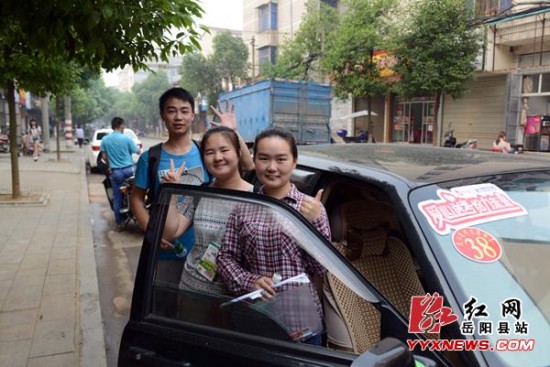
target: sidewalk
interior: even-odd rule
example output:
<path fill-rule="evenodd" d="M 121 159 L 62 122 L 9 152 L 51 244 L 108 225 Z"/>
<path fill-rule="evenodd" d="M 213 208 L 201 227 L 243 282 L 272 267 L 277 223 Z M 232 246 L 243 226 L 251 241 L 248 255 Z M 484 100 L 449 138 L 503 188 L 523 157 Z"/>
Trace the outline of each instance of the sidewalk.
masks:
<path fill-rule="evenodd" d="M 75 146 L 75 152 L 61 152 L 61 160 L 57 162 L 55 153 L 43 153 L 38 161 L 34 162 L 31 157 L 19 157 L 21 193 L 38 192 L 31 202 L 14 204 L 0 200 L 0 367 L 27 366 L 54 367 L 106 367 L 104 335 L 101 315 L 91 225 L 91 218 L 84 160 L 81 151 Z M 11 171 L 10 154 L 1 153 L 0 158 L 0 194 L 11 194 Z"/>

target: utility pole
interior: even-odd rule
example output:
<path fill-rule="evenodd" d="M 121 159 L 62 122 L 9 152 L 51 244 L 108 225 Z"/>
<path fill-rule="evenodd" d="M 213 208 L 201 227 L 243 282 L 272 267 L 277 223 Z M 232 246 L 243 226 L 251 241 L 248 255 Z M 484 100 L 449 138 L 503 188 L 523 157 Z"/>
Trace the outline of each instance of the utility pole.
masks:
<path fill-rule="evenodd" d="M 255 39 L 253 35 L 250 42 L 251 43 L 252 49 L 252 82 L 255 82 Z"/>
<path fill-rule="evenodd" d="M 375 141 L 373 134 L 374 134 L 373 128 L 372 113 L 372 95 L 369 93 L 367 97 L 368 99 L 368 140 L 370 143 L 374 143 Z M 369 73 L 371 73 L 374 66 L 373 58 L 374 56 L 374 48 L 371 48 L 369 52 L 370 61 L 369 69 Z M 370 77 L 372 81 L 372 73 Z"/>

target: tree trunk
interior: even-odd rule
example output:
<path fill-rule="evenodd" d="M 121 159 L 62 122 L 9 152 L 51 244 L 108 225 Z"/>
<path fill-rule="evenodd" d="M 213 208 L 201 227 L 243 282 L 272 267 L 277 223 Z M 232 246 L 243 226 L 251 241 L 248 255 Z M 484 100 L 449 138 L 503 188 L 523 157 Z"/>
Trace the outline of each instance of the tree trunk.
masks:
<path fill-rule="evenodd" d="M 56 136 L 56 158 L 58 162 L 59 162 L 61 158 L 60 153 L 60 129 L 61 117 L 60 119 L 61 113 L 61 101 L 59 97 L 56 97 L 56 112 L 55 116 Z"/>
<path fill-rule="evenodd" d="M 49 117 L 49 96 L 47 95 L 41 98 L 42 125 L 43 134 L 44 142 L 44 152 L 49 152 L 51 148 L 50 145 L 50 140 Z"/>
<path fill-rule="evenodd" d="M 373 135 L 373 131 L 372 112 L 372 96 L 369 94 L 367 97 L 368 104 L 367 109 L 368 107 L 368 142 L 370 143 L 374 143 L 375 141 Z"/>
<path fill-rule="evenodd" d="M 440 101 L 441 99 L 442 91 L 437 91 L 435 95 L 434 108 L 434 118 L 433 133 L 432 138 L 433 140 L 432 145 L 437 146 L 441 146 L 442 139 L 441 134 L 442 128 L 440 128 L 439 123 L 440 123 L 439 118 Z"/>
<path fill-rule="evenodd" d="M 20 181 L 18 159 L 19 152 L 16 115 L 15 96 L 15 85 L 13 79 L 7 83 L 7 88 L 6 90 L 8 103 L 9 117 L 9 129 L 10 149 L 12 184 L 12 195 L 13 199 L 18 199 L 21 195 Z"/>
<path fill-rule="evenodd" d="M 71 99 L 68 95 L 64 97 L 64 110 L 65 124 L 64 128 L 65 136 L 65 143 L 68 150 L 74 150 L 74 144 L 72 124 L 71 103 Z"/>

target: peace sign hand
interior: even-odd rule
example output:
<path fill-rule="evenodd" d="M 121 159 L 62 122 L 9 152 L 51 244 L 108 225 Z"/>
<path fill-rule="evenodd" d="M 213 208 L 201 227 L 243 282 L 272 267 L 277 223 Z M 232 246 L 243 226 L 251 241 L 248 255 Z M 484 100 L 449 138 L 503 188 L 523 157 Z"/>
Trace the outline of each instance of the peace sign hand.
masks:
<path fill-rule="evenodd" d="M 180 183 L 181 177 L 183 174 L 185 170 L 186 162 L 184 161 L 182 165 L 177 169 L 179 170 L 175 170 L 175 165 L 173 159 L 170 159 L 170 171 L 166 172 L 165 176 L 163 178 L 162 183 Z"/>
<path fill-rule="evenodd" d="M 322 209 L 321 198 L 324 190 L 320 189 L 317 193 L 315 197 L 306 196 L 300 207 L 300 213 L 307 219 L 312 222 L 319 218 L 321 215 Z"/>
<path fill-rule="evenodd" d="M 225 109 L 223 108 L 222 104 L 218 99 L 217 103 L 218 109 L 211 105 L 210 104 L 210 108 L 214 114 L 218 118 L 220 122 L 216 122 L 212 121 L 212 125 L 217 126 L 225 126 L 234 130 L 237 130 L 237 122 L 236 117 L 234 112 L 235 110 L 235 104 L 230 104 L 229 100 L 226 100 Z"/>

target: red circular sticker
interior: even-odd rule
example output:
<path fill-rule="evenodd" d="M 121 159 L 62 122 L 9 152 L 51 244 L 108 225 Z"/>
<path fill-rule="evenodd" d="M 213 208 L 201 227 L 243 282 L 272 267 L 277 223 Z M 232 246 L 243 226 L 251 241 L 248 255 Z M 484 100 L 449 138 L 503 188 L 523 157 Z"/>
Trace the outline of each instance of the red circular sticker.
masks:
<path fill-rule="evenodd" d="M 463 228 L 454 232 L 452 239 L 455 247 L 462 255 L 471 260 L 482 263 L 490 263 L 499 260 L 502 254 L 502 250 L 501 246 L 495 238 L 490 234 L 482 230 L 475 228 Z"/>

